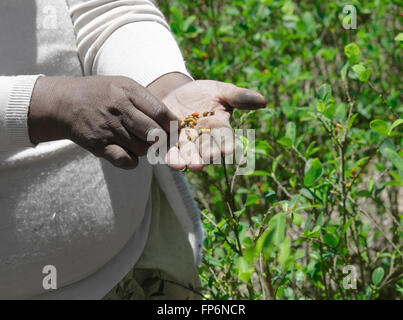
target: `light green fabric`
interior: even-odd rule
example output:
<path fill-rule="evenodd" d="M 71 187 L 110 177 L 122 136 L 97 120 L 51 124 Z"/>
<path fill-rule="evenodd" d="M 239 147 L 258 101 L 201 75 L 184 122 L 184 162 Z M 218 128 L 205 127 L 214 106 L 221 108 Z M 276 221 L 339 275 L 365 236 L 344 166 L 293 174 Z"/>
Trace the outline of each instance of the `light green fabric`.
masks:
<path fill-rule="evenodd" d="M 143 253 L 139 260 L 134 267 L 104 298 L 108 300 L 127 299 L 131 299 L 135 300 L 140 299 L 201 299 L 201 285 L 199 276 L 194 261 L 192 249 L 182 228 L 175 214 L 172 210 L 164 194 L 155 179 L 153 179 L 152 186 L 152 214 L 150 230 L 148 240 Z"/>

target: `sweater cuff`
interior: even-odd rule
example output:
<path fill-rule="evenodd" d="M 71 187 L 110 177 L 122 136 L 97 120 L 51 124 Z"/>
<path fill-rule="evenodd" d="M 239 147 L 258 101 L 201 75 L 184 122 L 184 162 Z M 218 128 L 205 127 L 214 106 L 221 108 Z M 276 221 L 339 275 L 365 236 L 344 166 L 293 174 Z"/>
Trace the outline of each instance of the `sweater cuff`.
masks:
<path fill-rule="evenodd" d="M 0 149 L 20 148 L 34 146 L 30 140 L 28 130 L 28 113 L 32 94 L 36 81 L 41 75 L 26 75 L 28 76 L 2 77 L 2 82 L 6 81 L 8 89 L 4 92 L 1 92 L 3 102 L 0 106 L 0 109 L 4 108 L 0 115 L 0 125 L 2 133 L 0 137 Z M 3 105 L 4 101 L 7 105 Z"/>

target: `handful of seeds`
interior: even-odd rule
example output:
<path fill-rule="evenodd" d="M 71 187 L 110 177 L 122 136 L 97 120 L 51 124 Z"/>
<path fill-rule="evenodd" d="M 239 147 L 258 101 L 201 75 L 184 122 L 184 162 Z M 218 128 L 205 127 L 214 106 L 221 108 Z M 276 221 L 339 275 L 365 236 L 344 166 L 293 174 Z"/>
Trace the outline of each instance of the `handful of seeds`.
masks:
<path fill-rule="evenodd" d="M 197 124 L 198 119 L 201 118 L 198 112 L 194 112 L 190 115 L 186 116 L 184 120 L 180 123 L 180 128 L 185 128 L 189 129 L 194 128 Z M 205 128 L 200 128 L 198 131 L 198 135 L 202 135 L 200 134 L 205 133 L 211 132 L 211 129 Z M 205 117 L 212 116 L 216 113 L 213 111 L 206 111 L 208 112 L 203 112 L 202 117 Z M 188 135 L 188 137 L 187 137 L 189 141 L 194 141 L 195 137 Z"/>
<path fill-rule="evenodd" d="M 199 113 L 197 112 L 193 112 L 192 114 L 185 117 L 185 118 L 181 123 L 181 128 L 193 128 L 197 125 L 197 121 L 200 117 Z M 204 112 L 203 113 L 202 117 L 206 117 L 215 115 L 214 111 Z"/>

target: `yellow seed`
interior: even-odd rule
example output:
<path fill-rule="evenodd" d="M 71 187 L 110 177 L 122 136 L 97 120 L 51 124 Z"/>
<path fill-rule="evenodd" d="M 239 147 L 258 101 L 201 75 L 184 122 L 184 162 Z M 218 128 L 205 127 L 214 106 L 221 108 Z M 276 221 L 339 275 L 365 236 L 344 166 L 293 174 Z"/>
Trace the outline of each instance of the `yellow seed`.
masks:
<path fill-rule="evenodd" d="M 213 111 L 209 111 L 207 112 L 203 112 L 203 116 L 205 117 L 210 116 L 212 116 L 216 113 Z"/>
<path fill-rule="evenodd" d="M 199 135 L 203 133 L 207 133 L 211 132 L 211 129 L 205 128 L 201 128 L 203 129 L 199 129 L 198 133 Z"/>

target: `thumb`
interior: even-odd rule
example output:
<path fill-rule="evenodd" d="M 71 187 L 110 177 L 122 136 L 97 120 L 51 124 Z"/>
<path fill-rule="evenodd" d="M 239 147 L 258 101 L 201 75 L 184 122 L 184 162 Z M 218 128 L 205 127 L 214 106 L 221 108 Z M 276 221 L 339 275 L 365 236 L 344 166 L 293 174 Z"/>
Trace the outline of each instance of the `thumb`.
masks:
<path fill-rule="evenodd" d="M 229 106 L 233 108 L 250 110 L 262 108 L 266 106 L 267 102 L 266 98 L 262 95 L 256 91 L 242 88 L 240 88 L 232 84 L 227 83 L 219 82 L 220 102 L 225 106 Z"/>

